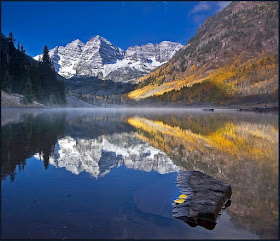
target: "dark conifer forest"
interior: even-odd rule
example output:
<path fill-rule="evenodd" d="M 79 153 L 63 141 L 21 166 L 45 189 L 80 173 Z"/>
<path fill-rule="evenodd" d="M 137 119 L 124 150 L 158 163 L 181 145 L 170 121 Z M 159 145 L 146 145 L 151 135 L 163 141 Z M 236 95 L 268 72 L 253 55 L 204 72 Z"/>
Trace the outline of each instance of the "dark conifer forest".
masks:
<path fill-rule="evenodd" d="M 16 49 L 15 45 L 16 41 L 12 33 L 10 33 L 8 38 L 1 33 L 1 89 L 9 93 L 16 93 L 24 95 L 24 103 L 27 104 L 32 103 L 34 100 L 42 103 L 64 105 L 66 102 L 66 90 L 64 80 L 58 78 L 48 54 L 48 48 L 46 45 L 43 50 L 43 57 L 41 61 L 36 61 L 26 54 L 23 45 L 18 42 Z"/>

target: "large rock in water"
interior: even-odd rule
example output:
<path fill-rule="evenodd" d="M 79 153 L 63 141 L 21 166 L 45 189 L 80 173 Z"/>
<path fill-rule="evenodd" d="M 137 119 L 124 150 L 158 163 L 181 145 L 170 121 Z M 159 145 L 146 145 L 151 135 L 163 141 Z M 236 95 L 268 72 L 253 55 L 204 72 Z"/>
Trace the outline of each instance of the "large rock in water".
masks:
<path fill-rule="evenodd" d="M 232 192 L 230 185 L 198 171 L 185 171 L 179 173 L 177 179 L 178 183 L 176 184 L 183 194 L 186 194 L 188 197 L 184 203 L 180 204 L 173 204 L 173 215 L 174 217 L 182 220 L 187 223 L 191 226 L 194 227 L 198 225 L 202 226 L 208 229 L 214 229 L 216 224 L 216 220 L 219 214 L 220 210 L 225 208 L 230 205 L 230 199 Z"/>

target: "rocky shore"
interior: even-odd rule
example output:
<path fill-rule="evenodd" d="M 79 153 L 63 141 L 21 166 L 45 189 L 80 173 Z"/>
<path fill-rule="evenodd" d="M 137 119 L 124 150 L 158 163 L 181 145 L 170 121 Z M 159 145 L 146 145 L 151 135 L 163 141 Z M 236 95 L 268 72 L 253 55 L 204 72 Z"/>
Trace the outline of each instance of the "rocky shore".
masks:
<path fill-rule="evenodd" d="M 191 226 L 194 227 L 198 225 L 202 226 L 208 229 L 214 229 L 216 224 L 216 220 L 220 213 L 221 209 L 224 209 L 231 204 L 230 198 L 232 194 L 231 186 L 230 185 L 198 171 L 185 171 L 179 173 L 177 179 L 178 182 L 177 185 L 180 190 L 183 194 L 187 195 L 187 198 L 185 202 L 177 204 L 173 204 L 173 217 L 177 218 L 184 221 Z"/>
<path fill-rule="evenodd" d="M 46 107 L 42 104 L 35 101 L 29 104 L 24 104 L 23 101 L 24 98 L 23 95 L 18 94 L 14 93 L 15 94 L 9 94 L 1 90 L 1 107 L 8 108 L 42 108 Z"/>
<path fill-rule="evenodd" d="M 277 106 L 273 106 L 269 107 L 265 105 L 264 106 L 251 108 L 241 108 L 236 111 L 244 111 L 255 112 L 264 113 L 277 112 L 279 111 L 279 107 Z"/>

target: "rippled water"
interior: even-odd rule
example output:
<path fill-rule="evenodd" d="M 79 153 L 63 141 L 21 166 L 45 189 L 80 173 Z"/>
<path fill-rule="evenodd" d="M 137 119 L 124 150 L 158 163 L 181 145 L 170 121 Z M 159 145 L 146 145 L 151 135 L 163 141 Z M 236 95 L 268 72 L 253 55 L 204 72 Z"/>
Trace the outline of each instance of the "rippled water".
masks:
<path fill-rule="evenodd" d="M 278 169 L 279 137 L 278 115 L 268 114 L 242 113 L 221 110 L 210 113 L 197 110 L 174 110 L 82 109 L 62 110 L 2 110 L 1 124 L 2 128 L 2 166 L 1 170 L 2 186 L 2 238 L 33 238 L 138 238 L 217 239 L 236 238 L 241 239 L 278 238 Z M 209 230 L 199 227 L 192 228 L 185 223 L 172 217 L 172 201 L 179 193 L 176 183 L 177 174 L 180 169 L 202 171 L 213 177 L 231 184 L 233 192 L 231 205 L 221 215 L 214 230 Z"/>

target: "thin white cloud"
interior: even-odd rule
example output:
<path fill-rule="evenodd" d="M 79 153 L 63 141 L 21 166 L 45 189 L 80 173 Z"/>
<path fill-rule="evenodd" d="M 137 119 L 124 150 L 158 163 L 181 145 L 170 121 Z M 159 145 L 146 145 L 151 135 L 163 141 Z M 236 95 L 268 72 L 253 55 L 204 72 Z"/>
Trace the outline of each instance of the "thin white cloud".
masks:
<path fill-rule="evenodd" d="M 209 11 L 215 11 L 213 10 L 219 11 L 227 6 L 232 2 L 230 1 L 219 1 L 215 2 L 203 1 L 204 2 L 200 2 L 196 5 L 190 10 L 189 14 L 196 14 Z"/>
<path fill-rule="evenodd" d="M 221 10 L 226 7 L 232 2 L 230 1 L 215 1 L 217 2 L 203 1 L 205 2 L 200 2 L 196 5 L 188 12 L 188 16 L 191 16 L 194 23 L 200 25 L 205 19 L 209 13 L 213 14 L 220 11 Z"/>
<path fill-rule="evenodd" d="M 219 11 L 224 8 L 228 6 L 231 2 L 232 1 L 221 1 L 217 2 L 217 5 L 219 9 L 217 10 Z"/>
<path fill-rule="evenodd" d="M 210 10 L 211 7 L 209 3 L 207 2 L 199 2 L 191 11 L 191 13 L 195 13 L 202 12 Z"/>

